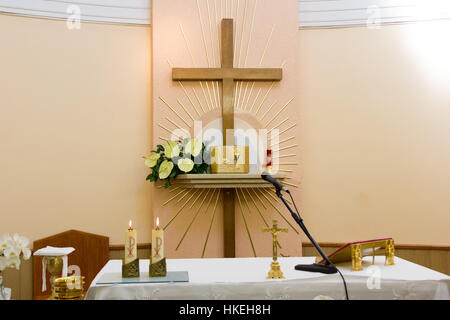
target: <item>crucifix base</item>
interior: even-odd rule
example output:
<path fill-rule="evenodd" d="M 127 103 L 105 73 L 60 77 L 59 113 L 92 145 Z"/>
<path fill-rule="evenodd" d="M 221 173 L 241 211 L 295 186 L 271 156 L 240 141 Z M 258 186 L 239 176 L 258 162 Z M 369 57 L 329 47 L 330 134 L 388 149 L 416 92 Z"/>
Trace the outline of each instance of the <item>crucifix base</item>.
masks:
<path fill-rule="evenodd" d="M 267 277 L 265 278 L 270 279 L 284 279 L 284 276 L 279 263 L 275 261 L 274 260 L 271 264 L 271 267 Z"/>

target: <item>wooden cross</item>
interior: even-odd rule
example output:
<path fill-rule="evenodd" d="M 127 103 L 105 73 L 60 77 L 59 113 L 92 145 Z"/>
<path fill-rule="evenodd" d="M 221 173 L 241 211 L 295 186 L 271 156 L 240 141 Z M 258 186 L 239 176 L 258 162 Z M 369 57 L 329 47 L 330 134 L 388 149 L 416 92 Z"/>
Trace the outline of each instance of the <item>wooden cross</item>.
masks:
<path fill-rule="evenodd" d="M 234 68 L 233 19 L 223 19 L 221 23 L 221 68 L 173 68 L 172 73 L 172 79 L 175 81 L 222 81 L 222 117 L 223 139 L 223 145 L 234 145 L 234 95 L 235 81 L 280 81 L 282 78 L 282 68 Z M 223 189 L 223 196 L 224 220 L 224 257 L 235 257 L 235 193 L 234 189 Z"/>
<path fill-rule="evenodd" d="M 273 237 L 273 261 L 277 261 L 277 256 L 278 256 L 277 252 L 277 248 L 278 242 L 277 237 L 278 233 L 283 232 L 288 232 L 288 229 L 286 228 L 281 228 L 283 229 L 278 228 L 277 221 L 278 220 L 273 220 L 273 227 L 271 228 L 267 228 L 263 229 L 263 232 L 271 232 Z"/>

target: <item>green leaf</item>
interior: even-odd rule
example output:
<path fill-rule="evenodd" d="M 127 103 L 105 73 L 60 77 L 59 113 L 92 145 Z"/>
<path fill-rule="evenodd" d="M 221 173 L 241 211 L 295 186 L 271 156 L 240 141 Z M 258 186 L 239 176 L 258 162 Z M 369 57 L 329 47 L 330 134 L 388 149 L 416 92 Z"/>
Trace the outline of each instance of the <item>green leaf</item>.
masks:
<path fill-rule="evenodd" d="M 164 147 L 161 145 L 157 145 L 157 152 L 160 152 L 165 151 Z"/>

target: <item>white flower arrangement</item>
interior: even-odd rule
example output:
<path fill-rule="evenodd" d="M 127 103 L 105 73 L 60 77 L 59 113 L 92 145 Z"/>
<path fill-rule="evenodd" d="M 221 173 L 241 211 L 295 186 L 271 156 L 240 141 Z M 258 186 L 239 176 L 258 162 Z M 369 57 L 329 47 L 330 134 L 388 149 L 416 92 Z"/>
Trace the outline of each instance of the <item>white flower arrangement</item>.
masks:
<path fill-rule="evenodd" d="M 153 150 L 151 155 L 147 157 L 144 157 L 146 166 L 153 171 L 148 175 L 146 180 L 153 182 L 160 180 L 165 180 L 164 188 L 168 188 L 171 184 L 171 179 L 174 179 L 177 175 L 190 173 L 193 174 L 200 174 L 207 173 L 210 165 L 204 160 L 203 156 L 206 148 L 205 144 L 195 138 L 189 139 L 187 138 L 179 141 L 167 141 L 166 146 L 157 145 L 157 150 Z M 201 155 L 201 162 L 199 163 L 194 162 L 195 158 Z"/>
<path fill-rule="evenodd" d="M 31 250 L 27 247 L 29 243 L 29 239 L 25 237 L 16 234 L 12 237 L 6 233 L 4 236 L 0 238 L 0 272 L 4 271 L 7 268 L 14 268 L 18 270 L 20 269 L 21 260 L 21 256 L 26 260 L 30 259 L 31 254 Z"/>

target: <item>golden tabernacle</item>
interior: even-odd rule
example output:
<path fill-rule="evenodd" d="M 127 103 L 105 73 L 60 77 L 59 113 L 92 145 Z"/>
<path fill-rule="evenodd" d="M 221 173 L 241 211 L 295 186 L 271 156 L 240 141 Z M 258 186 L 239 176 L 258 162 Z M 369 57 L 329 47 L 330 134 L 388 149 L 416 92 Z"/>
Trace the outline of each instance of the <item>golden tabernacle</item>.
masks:
<path fill-rule="evenodd" d="M 217 146 L 211 148 L 211 173 L 249 173 L 249 146 Z"/>

